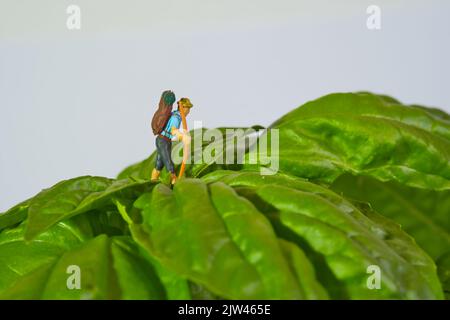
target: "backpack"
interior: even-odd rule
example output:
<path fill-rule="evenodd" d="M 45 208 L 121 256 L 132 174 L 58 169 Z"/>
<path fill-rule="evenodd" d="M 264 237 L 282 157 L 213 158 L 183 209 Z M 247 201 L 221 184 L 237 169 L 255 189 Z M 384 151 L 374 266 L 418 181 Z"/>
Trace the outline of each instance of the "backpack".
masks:
<path fill-rule="evenodd" d="M 154 114 L 152 120 L 151 125 L 154 135 L 157 135 L 161 133 L 165 127 L 171 115 L 173 103 L 176 101 L 175 95 L 172 91 L 168 90 L 162 93 L 158 108 Z"/>

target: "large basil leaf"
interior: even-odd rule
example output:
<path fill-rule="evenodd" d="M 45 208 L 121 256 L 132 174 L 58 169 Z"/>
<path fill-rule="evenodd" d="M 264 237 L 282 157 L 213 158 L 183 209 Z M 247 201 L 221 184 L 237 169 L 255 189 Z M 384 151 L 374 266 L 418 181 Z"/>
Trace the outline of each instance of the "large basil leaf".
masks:
<path fill-rule="evenodd" d="M 242 164 L 246 153 L 252 148 L 254 148 L 258 140 L 258 130 L 264 129 L 257 125 L 249 128 L 221 128 L 215 129 L 218 135 L 212 135 L 210 131 L 206 130 L 203 131 L 204 139 L 207 139 L 202 144 L 201 148 L 198 148 L 199 143 L 195 144 L 195 135 L 194 138 L 194 144 L 191 155 L 193 163 L 188 166 L 187 175 L 191 177 L 200 177 L 210 172 L 221 169 L 238 170 L 242 168 Z M 202 152 L 211 156 L 208 160 L 203 157 L 201 163 L 196 163 L 196 155 L 199 159 Z M 219 134 L 221 132 L 221 139 Z"/>
<path fill-rule="evenodd" d="M 26 224 L 24 223 L 13 229 L 7 229 L 0 233 L 0 292 L 4 291 L 13 282 L 36 269 L 54 263 L 56 258 L 65 252 L 76 247 L 93 236 L 93 232 L 88 223 L 83 219 L 67 221 L 59 223 L 45 233 L 39 235 L 34 241 L 26 242 L 24 236 Z"/>
<path fill-rule="evenodd" d="M 356 175 L 369 175 L 383 181 L 393 180 L 411 186 L 440 190 L 450 189 L 450 122 L 447 117 L 437 115 L 435 110 L 403 105 L 392 100 L 367 93 L 342 93 L 329 95 L 307 103 L 287 114 L 273 124 L 270 128 L 279 130 L 279 152 L 273 150 L 271 156 L 278 156 L 281 171 L 298 176 L 323 182 L 330 183 L 343 173 L 352 173 Z M 270 131 L 266 133 L 270 137 Z"/>
<path fill-rule="evenodd" d="M 151 263 L 141 255 L 140 250 L 130 238 L 125 236 L 108 238 L 105 234 L 93 238 L 93 230 L 89 229 L 89 222 L 86 216 L 81 216 L 64 222 L 60 222 L 38 236 L 35 240 L 28 242 L 24 240 L 24 223 L 17 228 L 6 230 L 0 234 L 0 299 L 162 299 L 166 297 L 165 291 Z M 68 266 L 79 266 L 81 285 L 80 289 L 69 289 L 67 284 L 69 280 Z"/>
<path fill-rule="evenodd" d="M 7 211 L 3 213 L 0 213 L 0 231 L 4 229 L 15 225 L 21 222 L 26 219 L 27 216 L 30 199 L 29 199 L 13 207 Z"/>
<path fill-rule="evenodd" d="M 184 300 L 192 298 L 191 291 L 187 280 L 176 273 L 162 266 L 158 259 L 153 256 L 153 246 L 151 242 L 149 234 L 142 225 L 134 222 L 129 217 L 125 219 L 129 222 L 130 229 L 134 240 L 140 247 L 141 255 L 147 259 L 155 268 L 156 272 L 164 286 L 166 290 L 167 299 L 172 300 Z M 141 204 L 143 209 L 147 207 L 150 203 L 149 198 L 150 194 L 146 193 L 136 201 Z M 126 208 L 118 202 L 117 204 L 120 209 L 123 210 L 122 215 L 127 215 Z"/>
<path fill-rule="evenodd" d="M 403 229 L 413 236 L 419 245 L 434 259 L 450 250 L 450 191 L 437 191 L 408 187 L 395 182 L 382 182 L 369 177 L 361 176 L 357 177 L 350 175 L 343 175 L 336 180 L 331 187 L 334 190 L 356 200 L 367 202 L 378 212 L 392 219 L 401 225 Z"/>
<path fill-rule="evenodd" d="M 270 224 L 269 220 L 256 209 L 253 204 L 246 199 L 237 195 L 233 189 L 221 182 L 210 184 L 209 190 L 214 207 L 222 218 L 232 239 L 240 249 L 247 261 L 254 265 L 267 291 L 269 297 L 281 298 L 310 297 L 314 299 L 321 298 L 327 298 L 327 294 L 315 280 L 314 272 L 305 272 L 302 277 L 296 277 L 291 273 L 292 269 L 297 275 L 304 271 L 312 269 L 308 260 L 299 248 L 293 249 L 291 244 L 280 244 Z M 310 286 L 303 283 L 304 278 L 308 278 L 314 285 Z M 291 264 L 287 263 L 285 254 L 292 259 Z M 297 268 L 301 264 L 302 270 Z"/>
<path fill-rule="evenodd" d="M 183 179 L 177 183 L 173 191 L 161 184 L 155 187 L 151 195 L 145 195 L 137 201 L 136 205 L 141 208 L 144 216 L 144 226 L 148 235 L 146 247 L 165 267 L 196 283 L 203 285 L 209 290 L 219 296 L 227 298 L 295 299 L 311 297 L 326 298 L 326 293 L 318 283 L 314 283 L 313 276 L 302 287 L 314 288 L 315 291 L 304 293 L 297 277 L 295 261 L 302 261 L 304 270 L 308 270 L 306 258 L 299 251 L 292 253 L 294 264 L 288 261 L 268 221 L 251 203 L 235 194 L 232 189 L 223 184 L 214 184 L 209 187 L 198 179 Z"/>
<path fill-rule="evenodd" d="M 375 299 L 384 298 L 429 299 L 442 298 L 442 291 L 436 275 L 436 268 L 431 258 L 415 245 L 414 240 L 406 234 L 394 223 L 378 215 L 368 207 L 361 204 L 356 205 L 328 189 L 303 180 L 285 176 L 281 174 L 272 176 L 262 176 L 257 172 L 213 172 L 204 177 L 204 181 L 220 180 L 236 188 L 245 187 L 239 193 L 249 198 L 261 210 L 270 216 L 277 230 L 278 236 L 294 241 L 306 251 L 310 251 L 310 259 L 315 262 L 321 260 L 314 257 L 320 256 L 323 266 L 318 262 L 316 268 L 329 269 L 337 283 L 327 283 L 326 287 L 333 298 L 366 298 Z M 369 265 L 378 265 L 382 272 L 382 290 L 367 290 L 366 281 L 368 276 L 366 270 Z M 319 272 L 318 277 L 324 276 L 326 272 Z M 292 237 L 292 231 L 296 236 Z"/>
<path fill-rule="evenodd" d="M 148 181 L 136 181 L 128 179 L 116 180 L 100 177 L 95 177 L 85 176 L 61 182 L 50 188 L 43 191 L 30 200 L 28 208 L 28 220 L 25 238 L 30 240 L 56 223 L 60 221 L 88 211 L 107 206 L 113 206 L 113 200 L 120 197 L 135 199 L 141 193 L 149 189 L 152 184 Z"/>
<path fill-rule="evenodd" d="M 304 298 L 313 300 L 324 299 L 328 299 L 329 297 L 328 293 L 322 285 L 318 282 L 314 267 L 309 259 L 300 247 L 291 242 L 278 238 L 279 244 L 290 267 L 296 277 L 296 281 L 301 289 Z"/>
<path fill-rule="evenodd" d="M 189 131 L 192 138 L 190 150 L 190 159 L 186 165 L 185 175 L 189 177 L 200 177 L 210 172 L 221 169 L 225 169 L 236 170 L 241 168 L 245 153 L 250 149 L 257 140 L 256 131 L 264 128 L 256 124 L 255 126 L 246 128 L 218 128 L 211 130 L 204 128 Z M 157 154 L 155 150 L 148 158 L 125 169 L 118 175 L 118 179 L 122 179 L 130 177 L 137 179 L 149 179 L 152 171 L 155 166 L 156 156 Z M 181 156 L 184 151 L 182 143 L 173 141 L 172 154 Z M 161 180 L 166 183 L 170 180 L 165 169 L 161 174 Z M 233 155 L 234 159 L 233 163 L 226 163 L 227 155 Z M 203 158 L 203 153 L 207 154 L 212 156 L 207 158 Z M 179 171 L 180 165 L 175 165 L 176 172 Z M 232 134 L 227 133 L 227 130 L 231 130 Z M 238 141 L 244 142 L 241 145 Z"/>

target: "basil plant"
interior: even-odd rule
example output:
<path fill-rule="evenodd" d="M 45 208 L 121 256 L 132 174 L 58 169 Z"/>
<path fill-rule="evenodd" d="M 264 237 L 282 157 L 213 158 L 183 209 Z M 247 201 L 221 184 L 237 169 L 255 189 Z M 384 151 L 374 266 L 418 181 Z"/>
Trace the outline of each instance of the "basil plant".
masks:
<path fill-rule="evenodd" d="M 185 176 L 172 187 L 164 174 L 160 182 L 149 181 L 156 154 L 123 170 L 116 179 L 96 176 L 84 176 L 62 181 L 0 215 L 0 299 L 444 299 L 450 295 L 450 116 L 441 110 L 417 105 L 405 105 L 390 97 L 362 92 L 331 94 L 307 103 L 283 116 L 267 128 L 260 128 L 256 140 L 270 144 L 275 134 L 280 146 L 271 152 L 279 161 L 277 170 L 263 175 L 262 169 L 270 170 L 262 156 L 251 162 L 220 164 L 214 158 L 231 151 L 226 147 L 215 148 L 214 157 L 201 163 L 187 163 Z M 192 144 L 191 153 L 214 146 L 218 140 Z M 241 153 L 245 160 L 251 156 L 250 144 L 231 152 Z M 217 132 L 228 142 L 225 128 L 218 128 Z"/>

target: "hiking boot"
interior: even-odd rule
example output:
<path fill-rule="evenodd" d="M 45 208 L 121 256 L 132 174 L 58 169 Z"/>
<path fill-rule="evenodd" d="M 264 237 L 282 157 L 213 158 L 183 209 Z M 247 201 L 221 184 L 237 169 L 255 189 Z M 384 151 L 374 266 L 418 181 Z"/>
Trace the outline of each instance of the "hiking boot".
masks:
<path fill-rule="evenodd" d="M 161 172 L 155 169 L 154 168 L 151 174 L 151 181 L 153 181 L 154 182 L 159 180 L 160 173 Z"/>
<path fill-rule="evenodd" d="M 177 179 L 177 178 L 176 174 L 172 173 L 171 174 L 171 184 L 174 185 L 176 183 Z"/>

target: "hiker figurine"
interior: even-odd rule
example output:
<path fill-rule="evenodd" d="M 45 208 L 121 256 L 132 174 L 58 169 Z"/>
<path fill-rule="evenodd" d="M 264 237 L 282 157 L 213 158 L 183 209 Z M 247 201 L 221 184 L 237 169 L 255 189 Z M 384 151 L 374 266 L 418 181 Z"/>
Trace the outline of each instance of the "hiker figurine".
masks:
<path fill-rule="evenodd" d="M 157 135 L 156 140 L 157 155 L 155 168 L 153 170 L 151 176 L 151 181 L 157 181 L 159 178 L 161 170 L 165 167 L 171 176 L 171 184 L 175 184 L 177 177 L 171 155 L 172 140 L 175 136 L 177 140 L 182 140 L 185 145 L 190 143 L 190 137 L 187 132 L 182 132 L 179 130 L 182 122 L 185 130 L 186 131 L 185 118 L 189 113 L 193 105 L 188 98 L 181 98 L 177 103 L 178 107 L 176 111 L 172 111 L 172 106 L 176 99 L 175 94 L 171 91 L 168 90 L 163 92 L 160 100 L 158 109 L 155 113 L 152 119 L 152 129 L 154 134 Z M 184 172 L 184 161 L 182 167 Z"/>

